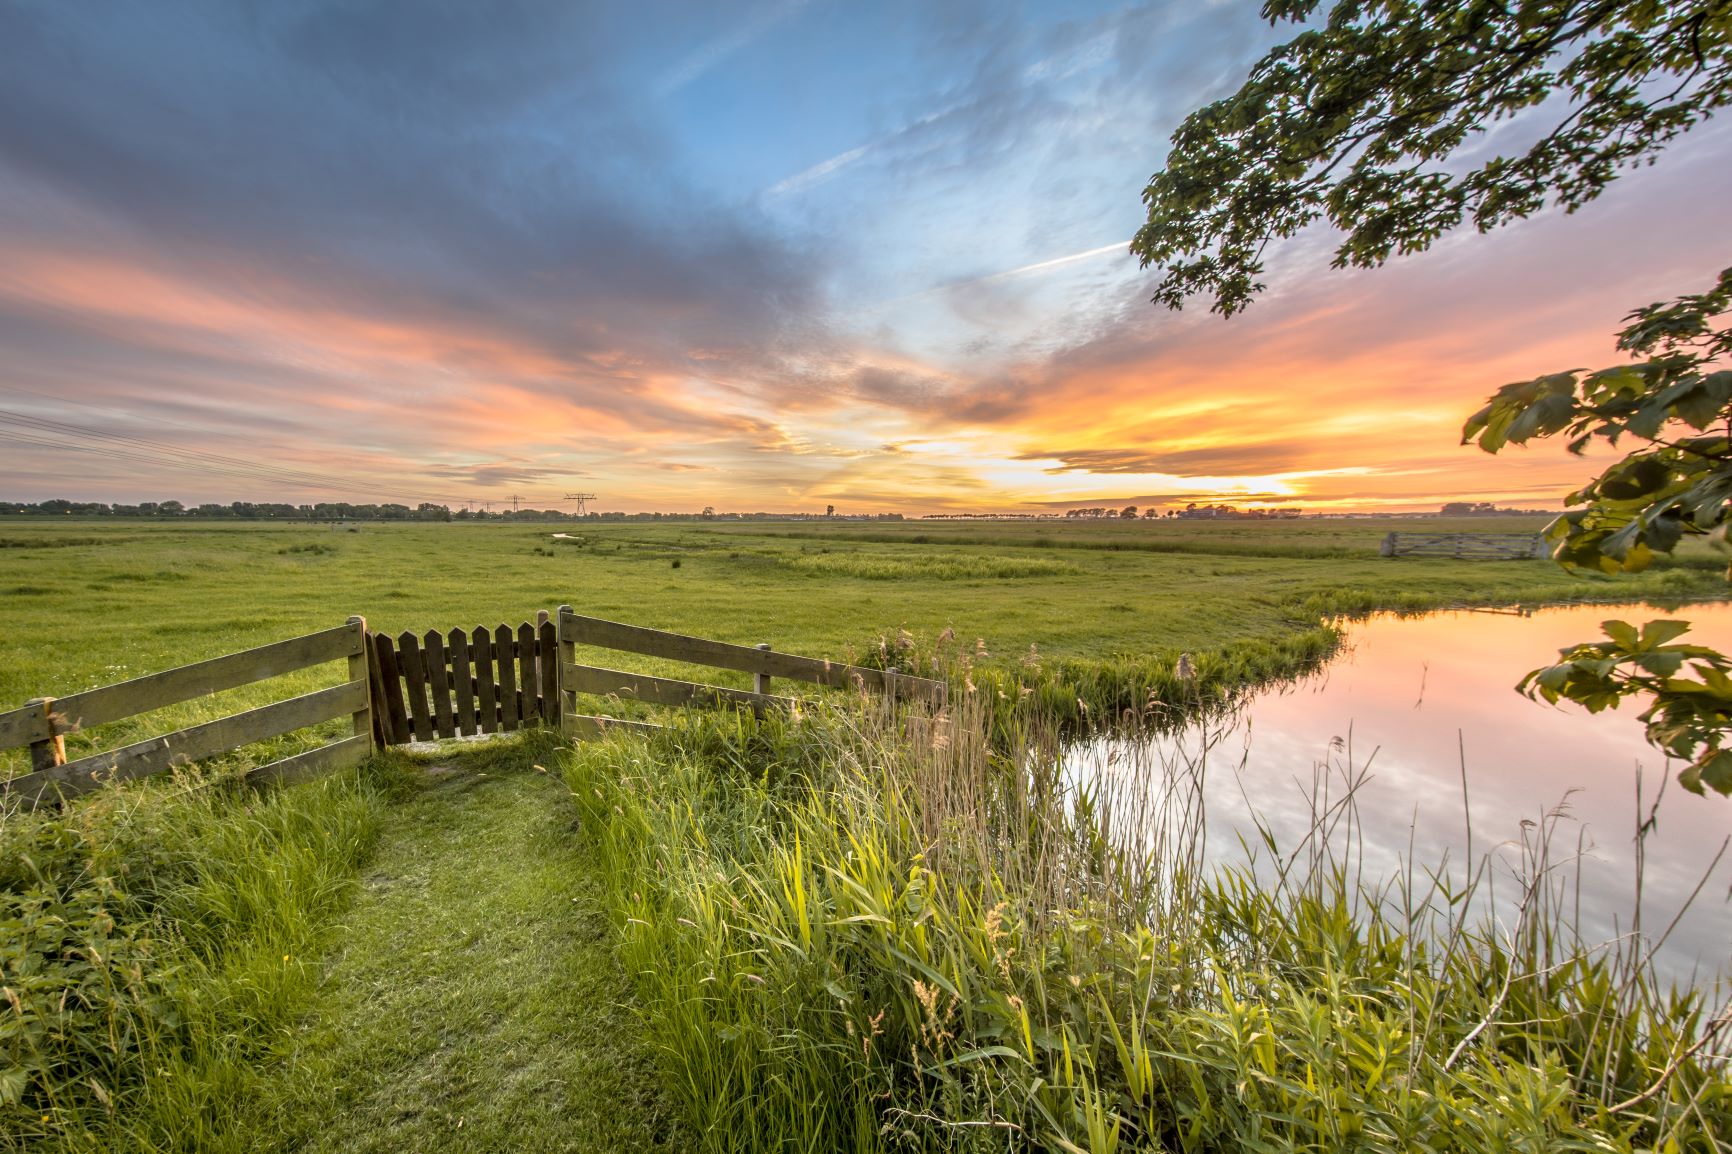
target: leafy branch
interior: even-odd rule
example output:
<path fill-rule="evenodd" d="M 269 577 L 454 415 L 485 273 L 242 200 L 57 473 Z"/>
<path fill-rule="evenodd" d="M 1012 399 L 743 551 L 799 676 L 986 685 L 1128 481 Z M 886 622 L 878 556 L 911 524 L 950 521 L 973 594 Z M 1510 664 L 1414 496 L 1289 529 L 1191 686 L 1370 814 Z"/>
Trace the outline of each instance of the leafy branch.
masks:
<path fill-rule="evenodd" d="M 1147 219 L 1130 246 L 1144 265 L 1163 268 L 1153 300 L 1174 309 L 1196 294 L 1212 296 L 1212 309 L 1231 316 L 1262 290 L 1264 248 L 1324 218 L 1347 235 L 1335 252 L 1335 266 L 1376 267 L 1395 254 L 1424 251 L 1442 234 L 1469 221 L 1482 233 L 1553 204 L 1571 212 L 1597 197 L 1621 170 L 1650 162 L 1663 147 L 1732 100 L 1732 0 L 1601 0 L 1595 3 L 1566 0 L 1341 0 L 1322 23 L 1268 53 L 1237 92 L 1190 115 L 1175 133 L 1166 165 L 1143 190 Z M 1494 123 L 1556 104 L 1562 105 L 1555 125 L 1518 156 L 1491 156 L 1466 170 L 1446 164 Z M 1309 21 L 1320 0 L 1267 0 L 1262 14 L 1273 23 Z"/>

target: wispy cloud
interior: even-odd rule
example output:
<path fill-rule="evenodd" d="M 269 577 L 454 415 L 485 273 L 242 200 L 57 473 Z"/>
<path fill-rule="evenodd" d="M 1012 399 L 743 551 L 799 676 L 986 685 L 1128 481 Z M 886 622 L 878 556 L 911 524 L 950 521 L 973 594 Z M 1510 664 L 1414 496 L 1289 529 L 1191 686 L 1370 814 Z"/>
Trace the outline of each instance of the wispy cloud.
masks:
<path fill-rule="evenodd" d="M 821 183 L 845 168 L 857 162 L 867 155 L 869 147 L 864 145 L 846 151 L 816 164 L 777 183 L 766 190 L 766 197 L 775 198 L 802 192 Z"/>
<path fill-rule="evenodd" d="M 658 93 L 663 96 L 672 95 L 693 82 L 803 8 L 809 0 L 782 0 L 778 3 L 762 4 L 743 21 L 697 48 L 661 77 L 656 86 Z"/>

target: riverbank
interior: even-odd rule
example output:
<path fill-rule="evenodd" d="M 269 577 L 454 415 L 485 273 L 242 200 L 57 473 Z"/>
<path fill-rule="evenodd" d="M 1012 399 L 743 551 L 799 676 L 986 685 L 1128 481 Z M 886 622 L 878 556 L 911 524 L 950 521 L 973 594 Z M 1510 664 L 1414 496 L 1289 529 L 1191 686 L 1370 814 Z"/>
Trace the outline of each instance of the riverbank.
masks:
<path fill-rule="evenodd" d="M 794 723 L 712 720 L 651 740 L 621 739 L 575 748 L 562 761 L 606 876 L 623 958 L 668 1085 L 707 1151 L 1039 1148 L 1043 1150 L 1480 1149 L 1713 1150 L 1732 1122 L 1724 1048 L 1692 1049 L 1720 1007 L 1695 994 L 1672 997 L 1645 970 L 1639 945 L 1584 946 L 1554 885 L 1553 827 L 1520 831 L 1527 901 L 1512 931 L 1470 913 L 1490 871 L 1481 864 L 1460 887 L 1429 884 L 1423 862 L 1392 878 L 1359 873 L 1352 801 L 1318 799 L 1317 820 L 1299 842 L 1247 842 L 1243 861 L 1202 869 L 1197 765 L 1166 762 L 1091 788 L 1065 782 L 1046 727 L 1008 755 L 989 742 L 990 710 L 965 697 L 948 718 L 886 726 L 865 718 L 822 713 Z M 1258 873 L 1263 854 L 1288 863 L 1273 883 Z"/>

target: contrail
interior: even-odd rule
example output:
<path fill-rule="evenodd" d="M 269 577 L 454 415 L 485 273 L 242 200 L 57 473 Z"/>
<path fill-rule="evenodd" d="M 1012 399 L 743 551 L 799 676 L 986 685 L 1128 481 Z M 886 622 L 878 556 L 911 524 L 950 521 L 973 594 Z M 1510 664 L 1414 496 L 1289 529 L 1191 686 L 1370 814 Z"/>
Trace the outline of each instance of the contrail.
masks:
<path fill-rule="evenodd" d="M 1126 252 L 1131 241 L 1127 240 L 1071 254 L 958 281 L 947 282 L 910 294 L 881 302 L 871 308 L 882 308 L 963 287 L 1002 280 L 1082 261 L 1117 252 Z"/>
<path fill-rule="evenodd" d="M 962 281 L 950 283 L 939 287 L 952 288 L 1001 279 L 1060 266 L 1115 252 L 1126 252 L 1131 241 L 1128 240 L 1092 249 Z"/>

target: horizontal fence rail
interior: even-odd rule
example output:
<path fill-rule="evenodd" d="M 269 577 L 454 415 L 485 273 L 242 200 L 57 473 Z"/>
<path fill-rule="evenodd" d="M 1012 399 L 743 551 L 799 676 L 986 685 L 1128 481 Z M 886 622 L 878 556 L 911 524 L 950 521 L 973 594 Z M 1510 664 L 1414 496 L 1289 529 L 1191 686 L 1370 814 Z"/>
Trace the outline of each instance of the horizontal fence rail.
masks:
<path fill-rule="evenodd" d="M 766 707 L 791 708 L 796 702 L 791 698 L 589 666 L 566 664 L 562 670 L 565 689 L 577 693 L 610 696 L 664 706 L 702 705 L 707 706 L 734 705 L 762 708 Z"/>
<path fill-rule="evenodd" d="M 342 626 L 59 698 L 43 698 L 0 716 L 0 749 L 30 746 L 32 771 L 0 783 L 0 791 L 26 808 L 85 793 L 107 782 L 140 778 L 348 715 L 352 720 L 353 736 L 251 770 L 249 778 L 292 779 L 357 763 L 372 751 L 374 726 L 366 651 L 366 620 L 356 616 Z M 63 741 L 68 734 L 333 661 L 347 659 L 349 679 L 346 683 L 248 710 L 112 750 L 67 761 Z"/>
<path fill-rule="evenodd" d="M 945 682 L 900 673 L 778 652 L 766 647 L 743 646 L 579 615 L 561 606 L 559 632 L 561 645 L 585 645 L 756 674 L 762 678 L 779 677 L 832 687 L 924 698 L 942 704 L 948 688 Z"/>
<path fill-rule="evenodd" d="M 946 701 L 946 682 L 774 651 L 769 645 L 744 646 L 584 616 L 565 605 L 559 608 L 558 630 L 563 728 L 568 736 L 590 738 L 620 727 L 632 732 L 653 731 L 662 727 L 646 722 L 625 722 L 577 713 L 577 694 L 596 695 L 661 705 L 740 706 L 755 710 L 791 708 L 795 699 L 770 694 L 771 678 L 778 677 L 831 687 L 922 699 L 941 707 Z M 747 691 L 578 664 L 574 654 L 578 644 L 754 674 L 754 690 Z"/>
<path fill-rule="evenodd" d="M 1543 535 L 1528 533 L 1447 533 L 1423 534 L 1390 532 L 1380 546 L 1380 555 L 1385 557 L 1408 556 L 1439 556 L 1466 559 L 1537 559 L 1547 556 Z"/>

